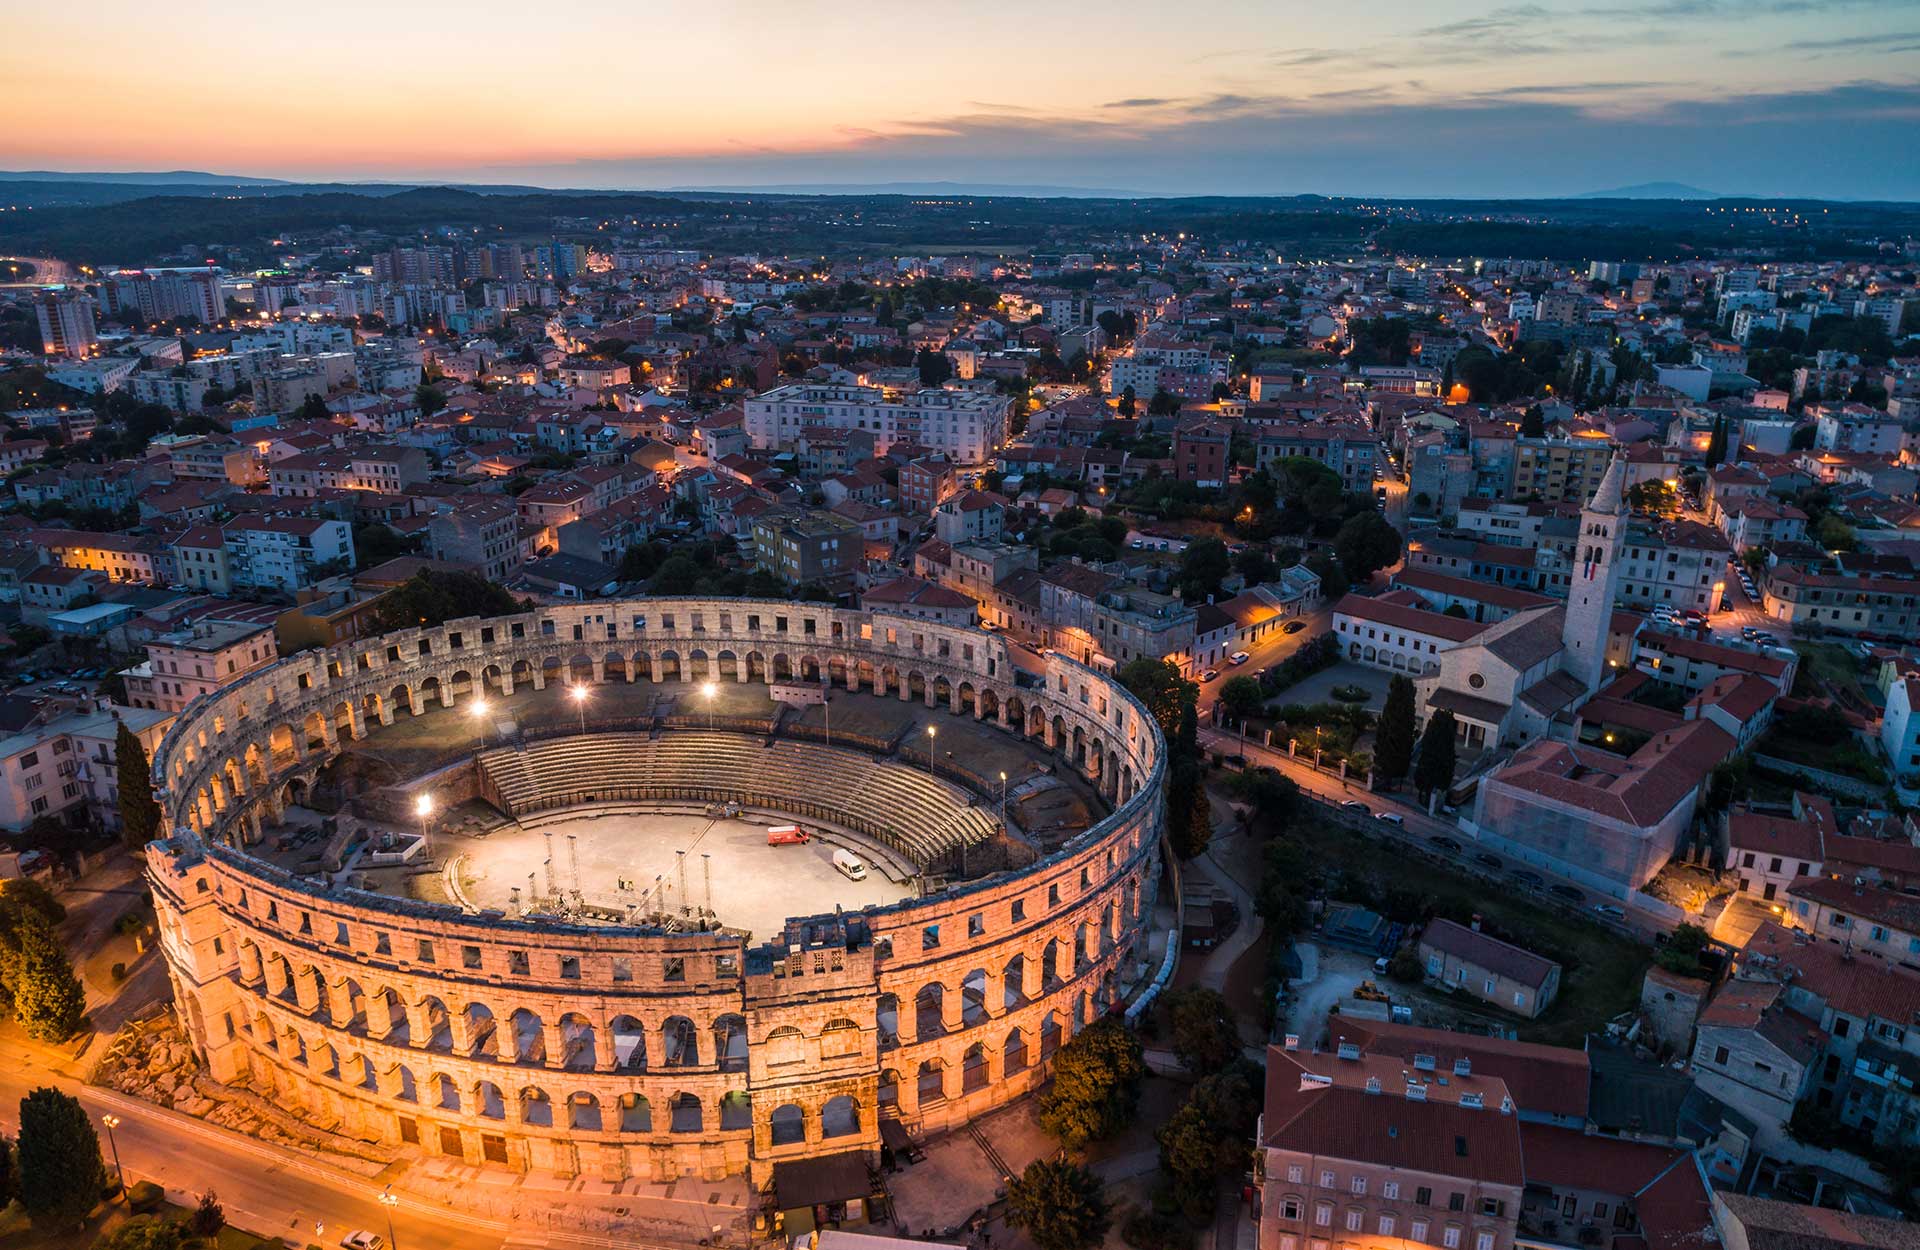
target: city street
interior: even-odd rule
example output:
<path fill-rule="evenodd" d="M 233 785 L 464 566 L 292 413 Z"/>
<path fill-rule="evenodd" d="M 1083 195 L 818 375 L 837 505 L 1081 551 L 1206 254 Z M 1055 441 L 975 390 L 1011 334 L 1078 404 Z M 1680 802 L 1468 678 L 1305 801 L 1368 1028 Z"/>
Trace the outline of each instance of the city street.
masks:
<path fill-rule="evenodd" d="M 1213 681 L 1199 681 L 1199 674 L 1194 674 L 1200 689 L 1199 708 L 1204 720 L 1223 684 L 1237 676 L 1253 676 L 1285 659 L 1306 643 L 1331 629 L 1332 614 L 1330 606 L 1294 619 L 1304 622 L 1304 628 L 1288 633 L 1283 626 L 1275 630 L 1249 650 L 1250 659 L 1244 665 L 1232 666 L 1222 663 L 1219 668 L 1219 674 Z"/>
<path fill-rule="evenodd" d="M 0 1132 L 17 1135 L 19 1100 L 33 1089 L 50 1085 L 77 1096 L 95 1121 L 108 1167 L 115 1165 L 101 1114 L 120 1117 L 112 1138 L 129 1184 L 147 1179 L 163 1185 L 172 1201 L 190 1206 L 206 1189 L 216 1191 L 231 1223 L 249 1232 L 284 1238 L 288 1245 L 335 1247 L 346 1233 L 364 1229 L 388 1236 L 387 1211 L 378 1198 L 390 1182 L 400 1199 L 392 1213 L 391 1231 L 400 1250 L 494 1250 L 508 1246 L 590 1250 L 650 1244 L 632 1233 L 613 1238 L 554 1231 L 567 1225 L 566 1190 L 543 1191 L 523 1187 L 522 1177 L 488 1177 L 489 1187 L 523 1199 L 513 1223 L 479 1218 L 451 1209 L 444 1200 L 408 1192 L 404 1165 L 365 1177 L 112 1091 L 85 1085 L 57 1061 L 59 1053 L 27 1043 L 10 1031 L 0 1038 Z M 684 1202 L 701 1220 L 731 1218 L 734 1210 Z M 632 1206 L 644 1207 L 650 1200 L 635 1196 Z"/>

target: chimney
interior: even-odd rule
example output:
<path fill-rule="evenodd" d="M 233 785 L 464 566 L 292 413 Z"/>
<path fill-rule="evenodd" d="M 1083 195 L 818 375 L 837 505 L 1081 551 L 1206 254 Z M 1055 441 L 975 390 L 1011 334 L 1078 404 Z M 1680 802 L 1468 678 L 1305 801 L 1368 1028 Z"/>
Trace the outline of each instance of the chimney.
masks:
<path fill-rule="evenodd" d="M 1367 1078 L 1365 1086 L 1365 1092 L 1369 1094 L 1380 1094 L 1382 1091 L 1381 1080 L 1376 1076 L 1371 1076 Z"/>
<path fill-rule="evenodd" d="M 1290 1033 L 1285 1035 L 1284 1042 L 1284 1050 L 1291 1052 L 1298 1052 L 1300 1045 L 1300 1035 Z"/>
<path fill-rule="evenodd" d="M 1337 1048 L 1337 1058 L 1346 1061 L 1358 1061 L 1361 1057 L 1361 1051 L 1358 1045 L 1341 1039 Z"/>
<path fill-rule="evenodd" d="M 1471 1075 L 1471 1063 L 1470 1058 L 1463 1056 L 1456 1059 L 1453 1066 L 1453 1072 L 1456 1077 L 1467 1077 Z"/>

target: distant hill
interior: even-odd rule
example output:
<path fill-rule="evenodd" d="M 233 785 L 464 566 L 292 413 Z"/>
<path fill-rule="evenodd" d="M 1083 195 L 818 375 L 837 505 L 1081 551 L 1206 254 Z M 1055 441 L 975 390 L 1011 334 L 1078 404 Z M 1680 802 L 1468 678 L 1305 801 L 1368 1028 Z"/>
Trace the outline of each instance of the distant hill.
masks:
<path fill-rule="evenodd" d="M 1064 198 L 1119 199 L 1168 198 L 1158 194 L 1116 189 L 1045 185 L 1001 184 L 980 184 L 944 181 L 913 182 L 902 181 L 868 184 L 773 184 L 726 186 L 677 186 L 663 189 L 663 193 L 774 194 L 783 195 L 856 196 L 886 196 L 890 195 L 1060 199 Z"/>
<path fill-rule="evenodd" d="M 1708 200 L 1724 198 L 1720 193 L 1704 190 L 1690 185 L 1673 182 L 1650 182 L 1612 189 L 1589 192 L 1573 197 L 1579 199 L 1683 200 Z"/>
<path fill-rule="evenodd" d="M 0 182 L 20 182 L 134 183 L 153 186 L 216 185 L 287 185 L 283 180 L 245 176 L 217 174 L 199 171 L 129 172 L 0 171 Z"/>

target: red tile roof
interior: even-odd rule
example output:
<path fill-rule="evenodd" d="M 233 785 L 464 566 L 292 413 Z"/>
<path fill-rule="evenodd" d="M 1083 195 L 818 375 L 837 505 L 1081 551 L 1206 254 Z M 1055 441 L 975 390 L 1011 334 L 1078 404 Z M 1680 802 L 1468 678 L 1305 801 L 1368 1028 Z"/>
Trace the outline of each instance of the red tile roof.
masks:
<path fill-rule="evenodd" d="M 1434 1055 L 1439 1070 L 1451 1072 L 1457 1059 L 1467 1059 L 1474 1071 L 1502 1078 L 1521 1110 L 1585 1119 L 1589 1103 L 1589 1062 L 1585 1051 L 1400 1024 L 1342 1018 L 1338 1031 L 1373 1054 L 1391 1054 L 1411 1063 L 1415 1055 Z"/>

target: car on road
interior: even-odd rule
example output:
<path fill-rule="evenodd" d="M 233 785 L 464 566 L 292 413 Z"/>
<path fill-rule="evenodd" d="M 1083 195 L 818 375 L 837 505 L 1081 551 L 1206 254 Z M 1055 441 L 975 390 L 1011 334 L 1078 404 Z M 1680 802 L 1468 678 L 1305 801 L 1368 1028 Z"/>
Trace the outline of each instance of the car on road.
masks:
<path fill-rule="evenodd" d="M 1210 669 L 1204 671 L 1201 676 L 1202 682 L 1210 682 L 1216 680 L 1220 675 L 1218 669 Z"/>
<path fill-rule="evenodd" d="M 1623 908 L 1613 904 L 1595 904 L 1592 909 L 1595 913 L 1604 918 L 1616 921 L 1624 921 L 1626 913 Z"/>
<path fill-rule="evenodd" d="M 1454 839 L 1445 835 L 1434 835 L 1429 839 L 1434 845 L 1450 853 L 1459 853 L 1463 848 L 1461 843 Z"/>
<path fill-rule="evenodd" d="M 1228 656 L 1228 663 L 1232 666 L 1240 666 L 1246 664 L 1251 658 L 1250 653 L 1243 651 L 1237 651 Z"/>
<path fill-rule="evenodd" d="M 1306 622 L 1297 618 L 1290 620 L 1281 627 L 1284 634 L 1291 634 L 1300 632 L 1306 628 Z"/>
<path fill-rule="evenodd" d="M 386 1240 L 377 1234 L 364 1230 L 354 1230 L 345 1235 L 338 1244 L 346 1250 L 384 1250 Z"/>
<path fill-rule="evenodd" d="M 1380 812 L 1375 814 L 1375 819 L 1382 822 L 1398 826 L 1404 826 L 1404 819 L 1400 814 L 1392 812 Z"/>
<path fill-rule="evenodd" d="M 1549 892 L 1565 900 L 1577 903 L 1584 902 L 1585 897 L 1584 892 L 1570 885 L 1562 883 L 1553 883 L 1548 888 Z"/>
<path fill-rule="evenodd" d="M 1545 883 L 1544 878 L 1537 873 L 1522 869 L 1516 869 L 1509 873 L 1510 878 L 1517 883 L 1535 889 L 1542 887 Z"/>
<path fill-rule="evenodd" d="M 1355 799 L 1350 799 L 1341 802 L 1340 806 L 1344 809 L 1364 813 L 1370 813 L 1371 809 L 1362 801 Z"/>
<path fill-rule="evenodd" d="M 1477 852 L 1471 857 L 1478 863 L 1495 870 L 1500 870 L 1504 868 L 1504 862 L 1496 856 L 1485 852 Z"/>

